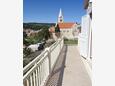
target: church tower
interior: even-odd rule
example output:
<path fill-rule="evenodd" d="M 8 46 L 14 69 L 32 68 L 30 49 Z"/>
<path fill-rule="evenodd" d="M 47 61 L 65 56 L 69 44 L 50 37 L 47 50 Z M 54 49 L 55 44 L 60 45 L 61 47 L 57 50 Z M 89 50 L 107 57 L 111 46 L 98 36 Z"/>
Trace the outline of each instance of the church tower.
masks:
<path fill-rule="evenodd" d="M 62 12 L 61 7 L 60 10 L 58 18 L 58 23 L 63 23 L 64 22 Z"/>

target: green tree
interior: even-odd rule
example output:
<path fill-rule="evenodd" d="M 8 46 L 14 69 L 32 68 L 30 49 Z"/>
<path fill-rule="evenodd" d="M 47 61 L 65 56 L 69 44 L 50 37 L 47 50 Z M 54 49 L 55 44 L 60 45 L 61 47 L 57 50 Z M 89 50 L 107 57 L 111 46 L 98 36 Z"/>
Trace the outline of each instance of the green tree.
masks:
<path fill-rule="evenodd" d="M 58 23 L 55 29 L 55 32 L 60 32 L 60 29 Z"/>

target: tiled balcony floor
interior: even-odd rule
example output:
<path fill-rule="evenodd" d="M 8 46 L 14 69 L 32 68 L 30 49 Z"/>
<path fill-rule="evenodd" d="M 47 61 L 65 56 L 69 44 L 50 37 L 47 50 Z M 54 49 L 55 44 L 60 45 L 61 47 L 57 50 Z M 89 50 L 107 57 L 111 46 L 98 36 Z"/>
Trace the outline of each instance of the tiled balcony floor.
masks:
<path fill-rule="evenodd" d="M 46 86 L 91 86 L 91 80 L 89 76 L 81 58 L 77 49 L 77 46 L 73 45 L 75 46 L 64 46 L 59 56 L 59 58 L 57 62 L 51 75 L 51 76 L 46 84 Z"/>

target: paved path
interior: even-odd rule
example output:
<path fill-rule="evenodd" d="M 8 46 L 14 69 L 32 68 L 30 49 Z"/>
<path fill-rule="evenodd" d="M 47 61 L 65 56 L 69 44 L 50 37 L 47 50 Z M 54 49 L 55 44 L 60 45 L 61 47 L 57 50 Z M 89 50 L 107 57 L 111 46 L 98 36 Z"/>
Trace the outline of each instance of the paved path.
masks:
<path fill-rule="evenodd" d="M 91 82 L 90 78 L 88 74 L 81 58 L 78 52 L 77 47 L 78 46 L 64 46 L 64 47 L 59 57 L 59 59 L 56 64 L 52 74 L 51 73 L 51 77 L 48 81 L 46 85 L 47 86 L 91 86 Z"/>
<path fill-rule="evenodd" d="M 64 75 L 63 79 L 62 86 L 91 86 L 91 81 L 89 76 L 83 63 L 83 61 L 82 61 L 77 49 L 77 46 L 68 46 L 67 54 L 66 61 L 66 67 L 64 71 Z"/>

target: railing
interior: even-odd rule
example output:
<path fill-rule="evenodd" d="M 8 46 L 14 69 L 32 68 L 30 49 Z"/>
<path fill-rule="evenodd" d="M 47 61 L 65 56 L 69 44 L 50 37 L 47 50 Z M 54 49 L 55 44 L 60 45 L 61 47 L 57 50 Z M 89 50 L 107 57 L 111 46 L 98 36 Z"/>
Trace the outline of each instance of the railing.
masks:
<path fill-rule="evenodd" d="M 52 71 L 53 68 L 55 64 L 57 59 L 58 59 L 59 54 L 63 46 L 63 38 L 59 39 L 53 44 L 53 45 L 48 48 L 47 48 L 37 57 L 31 62 L 26 66 L 24 67 L 23 74 L 23 85 L 26 86 L 43 86 L 46 81 L 48 78 L 48 77 Z"/>

